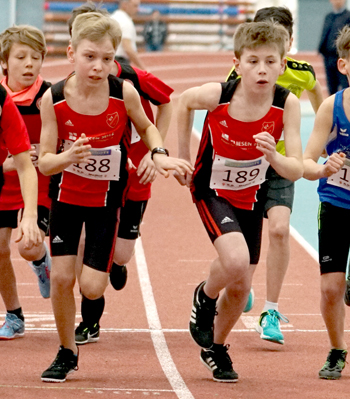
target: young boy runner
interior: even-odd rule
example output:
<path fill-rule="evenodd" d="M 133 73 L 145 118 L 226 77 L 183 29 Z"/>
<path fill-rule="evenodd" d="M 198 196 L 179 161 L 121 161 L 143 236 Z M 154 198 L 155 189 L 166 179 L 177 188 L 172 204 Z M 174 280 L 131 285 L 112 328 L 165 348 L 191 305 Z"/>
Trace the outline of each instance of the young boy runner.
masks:
<path fill-rule="evenodd" d="M 114 250 L 117 212 L 121 204 L 127 177 L 127 150 L 130 140 L 129 117 L 152 153 L 152 157 L 158 172 L 166 177 L 171 169 L 181 174 L 191 173 L 192 168 L 188 162 L 167 156 L 168 152 L 162 146 L 162 140 L 158 131 L 145 115 L 137 92 L 130 83 L 110 75 L 114 60 L 115 51 L 121 40 L 121 30 L 114 20 L 98 13 L 84 13 L 74 20 L 72 32 L 72 41 L 67 50 L 68 60 L 74 64 L 75 70 L 67 79 L 56 84 L 44 94 L 42 105 L 42 129 L 40 145 L 39 168 L 46 175 L 53 175 L 53 184 L 50 226 L 50 238 L 52 257 L 51 298 L 61 346 L 54 362 L 42 374 L 42 382 L 63 382 L 68 374 L 77 369 L 78 351 L 75 342 L 75 303 L 73 290 L 75 282 L 75 264 L 82 226 L 85 222 L 85 245 L 82 271 L 79 282 L 82 294 L 89 299 L 96 299 L 102 296 L 107 285 Z"/>
<path fill-rule="evenodd" d="M 32 158 L 35 166 L 37 161 L 41 127 L 40 112 L 40 103 L 42 95 L 49 86 L 39 75 L 43 60 L 46 53 L 46 46 L 43 33 L 38 29 L 31 26 L 23 25 L 9 28 L 0 34 L 0 45 L 1 51 L 0 55 L 1 65 L 4 76 L 1 83 L 18 108 L 26 125 L 32 145 L 35 149 L 32 153 Z M 6 302 L 13 304 L 6 315 L 5 322 L 0 331 L 0 339 L 12 339 L 16 337 L 23 336 L 25 323 L 17 292 L 14 288 L 16 284 L 10 257 L 10 240 L 12 229 L 17 227 L 17 219 L 18 211 L 24 207 L 21 191 L 20 181 L 12 157 L 8 157 L 3 166 L 4 174 L 4 183 L 0 197 L 0 211 L 3 222 L 0 231 L 0 240 L 4 243 L 3 248 L 7 245 L 7 256 L 1 257 L 0 263 L 3 275 L 7 275 L 8 292 L 2 291 L 2 295 L 7 297 Z M 50 297 L 50 284 L 49 277 L 51 261 L 48 248 L 44 242 L 45 235 L 48 227 L 50 200 L 48 196 L 49 178 L 44 176 L 37 170 L 38 176 L 38 224 L 41 234 L 42 243 L 29 249 L 24 247 L 22 242 L 18 244 L 19 253 L 27 260 L 37 276 L 41 293 L 44 298 Z"/>
<path fill-rule="evenodd" d="M 280 176 L 270 167 L 267 174 L 267 180 L 264 184 L 264 190 L 267 190 L 264 207 L 264 216 L 268 218 L 269 242 L 266 263 L 266 300 L 258 323 L 255 328 L 262 339 L 275 343 L 284 344 L 284 337 L 280 329 L 280 320 L 288 322 L 288 319 L 279 312 L 278 301 L 289 262 L 290 254 L 290 218 L 294 197 L 294 183 Z M 312 66 L 308 62 L 296 60 L 287 56 L 287 61 L 284 72 L 277 80 L 277 84 L 288 89 L 299 98 L 305 89 L 315 113 L 323 101 L 321 85 L 317 80 Z M 285 7 L 267 7 L 258 10 L 254 18 L 254 22 L 269 21 L 277 22 L 287 29 L 289 36 L 287 43 L 287 53 L 290 49 L 293 41 L 293 18 L 289 9 Z M 281 154 L 285 154 L 284 143 L 282 139 L 277 145 L 277 149 Z M 234 66 L 229 75 L 228 80 L 236 79 L 237 75 Z M 244 311 L 251 310 L 253 304 L 252 293 L 249 300 L 250 307 Z"/>
<path fill-rule="evenodd" d="M 287 90 L 275 84 L 279 75 L 283 73 L 285 65 L 285 43 L 288 38 L 288 32 L 279 24 L 261 22 L 243 24 L 238 27 L 234 37 L 235 56 L 234 61 L 237 72 L 241 77 L 226 83 L 210 83 L 184 91 L 179 100 L 178 114 L 179 156 L 190 162 L 190 141 L 194 110 L 204 109 L 209 111 L 203 130 L 193 176 L 178 177 L 180 183 L 189 185 L 201 219 L 218 254 L 218 258 L 213 261 L 208 278 L 195 288 L 190 325 L 190 333 L 197 344 L 202 347 L 201 360 L 213 373 L 214 381 L 235 382 L 239 377 L 233 369 L 226 340 L 231 330 L 239 318 L 247 302 L 252 276 L 260 254 L 263 208 L 256 198 L 258 192 L 270 164 L 279 174 L 293 181 L 299 179 L 303 172 L 300 133 L 300 106 L 297 98 Z M 276 152 L 276 145 L 283 132 L 286 145 L 286 157 Z"/>
<path fill-rule="evenodd" d="M 117 237 L 113 261 L 110 272 L 110 281 L 115 290 L 120 290 L 125 286 L 127 279 L 127 264 L 133 256 L 136 240 L 140 234 L 140 227 L 147 203 L 151 195 L 151 182 L 145 183 L 142 176 L 142 170 L 149 165 L 154 166 L 150 152 L 133 127 L 130 150 L 128 156 L 135 167 L 129 170 L 128 187 L 125 202 L 120 211 Z M 172 109 L 170 95 L 174 90 L 150 73 L 131 66 L 127 64 L 121 64 L 116 61 L 112 71 L 117 77 L 131 81 L 140 96 L 142 105 L 148 118 L 153 124 L 154 120 L 150 103 L 157 107 L 156 124 L 164 142 L 170 122 Z M 105 301 L 104 296 L 95 300 L 91 300 L 82 296 L 81 312 L 82 320 L 75 332 L 75 339 L 77 344 L 84 344 L 98 341 L 100 327 L 99 322 L 104 310 Z M 88 12 L 98 12 L 104 15 L 108 15 L 108 11 L 96 7 L 94 3 L 88 2 L 72 11 L 72 15 L 68 22 L 69 32 L 71 36 L 72 25 L 77 15 Z"/>
<path fill-rule="evenodd" d="M 344 334 L 345 308 L 343 298 L 346 285 L 345 276 L 350 243 L 350 236 L 344 232 L 336 235 L 339 230 L 339 223 L 345 226 L 350 219 L 350 187 L 348 175 L 350 162 L 350 141 L 349 137 L 350 125 L 349 117 L 350 113 L 350 89 L 347 88 L 327 98 L 321 106 L 316 116 L 314 127 L 304 154 L 304 178 L 311 180 L 320 180 L 318 190 L 320 201 L 318 217 L 319 257 L 321 280 L 321 311 L 328 333 L 330 344 L 330 350 L 326 362 L 319 372 L 319 377 L 323 379 L 339 379 L 346 363 L 347 347 Z M 336 43 L 339 55 L 338 66 L 339 71 L 350 79 L 350 27 L 344 27 L 339 36 Z M 324 164 L 318 164 L 317 162 L 325 147 L 329 157 Z"/>

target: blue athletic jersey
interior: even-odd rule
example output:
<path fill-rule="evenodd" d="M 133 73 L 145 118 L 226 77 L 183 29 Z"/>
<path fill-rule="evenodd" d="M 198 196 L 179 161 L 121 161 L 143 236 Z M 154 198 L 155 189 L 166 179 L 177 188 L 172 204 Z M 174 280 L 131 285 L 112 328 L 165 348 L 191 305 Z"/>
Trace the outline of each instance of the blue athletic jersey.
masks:
<path fill-rule="evenodd" d="M 346 158 L 350 160 L 350 122 L 346 117 L 343 105 L 343 96 L 344 90 L 336 93 L 335 97 L 333 113 L 333 123 L 332 128 L 326 148 L 327 154 L 330 155 L 336 152 L 342 152 L 346 154 Z M 319 182 L 318 193 L 321 202 L 327 202 L 342 208 L 350 209 L 350 191 L 340 187 L 332 185 L 327 182 L 327 178 L 322 178 Z M 350 183 L 350 175 L 347 176 L 345 169 L 344 171 L 344 182 Z"/>

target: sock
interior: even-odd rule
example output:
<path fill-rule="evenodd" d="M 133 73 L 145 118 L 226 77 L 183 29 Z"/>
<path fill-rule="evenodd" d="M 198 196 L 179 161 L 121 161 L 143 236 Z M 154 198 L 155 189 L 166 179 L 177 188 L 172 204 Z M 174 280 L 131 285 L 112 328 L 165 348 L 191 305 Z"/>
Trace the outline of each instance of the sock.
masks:
<path fill-rule="evenodd" d="M 270 310 L 274 310 L 278 311 L 278 303 L 270 302 L 266 300 L 263 310 L 263 312 Z"/>
<path fill-rule="evenodd" d="M 226 345 L 222 344 L 217 344 L 213 343 L 213 344 L 210 348 L 210 350 L 214 351 L 214 352 L 221 349 L 222 351 L 222 348 Z"/>
<path fill-rule="evenodd" d="M 39 266 L 44 262 L 46 257 L 46 252 L 42 259 L 33 261 L 32 264 L 33 262 L 34 266 Z"/>
<path fill-rule="evenodd" d="M 20 320 L 24 321 L 24 317 L 21 306 L 20 308 L 10 311 L 7 311 L 7 313 L 16 315 Z"/>
<path fill-rule="evenodd" d="M 92 326 L 99 323 L 103 313 L 105 305 L 105 299 L 103 295 L 99 298 L 95 300 L 91 300 L 87 298 L 84 296 L 82 296 L 81 311 L 82 317 L 84 324 L 88 326 Z"/>

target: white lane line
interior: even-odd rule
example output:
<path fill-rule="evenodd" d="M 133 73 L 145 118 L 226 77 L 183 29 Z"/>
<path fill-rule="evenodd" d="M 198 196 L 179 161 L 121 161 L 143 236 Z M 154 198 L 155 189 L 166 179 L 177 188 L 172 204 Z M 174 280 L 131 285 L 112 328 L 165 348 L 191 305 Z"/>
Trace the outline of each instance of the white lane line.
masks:
<path fill-rule="evenodd" d="M 179 399 L 194 399 L 178 371 L 169 351 L 161 325 L 157 309 L 149 276 L 148 269 L 142 244 L 141 238 L 138 238 L 135 247 L 135 256 L 139 280 L 147 318 L 154 347 L 161 366 L 171 386 Z"/>
<path fill-rule="evenodd" d="M 293 238 L 303 247 L 316 262 L 318 262 L 318 251 L 315 250 L 301 235 L 296 229 L 291 226 L 290 227 L 290 233 Z"/>
<path fill-rule="evenodd" d="M 19 388 L 23 389 L 56 390 L 54 391 L 61 390 L 59 391 L 68 390 L 84 391 L 87 393 L 101 393 L 107 391 L 114 391 L 114 393 L 125 392 L 126 394 L 130 394 L 133 392 L 141 392 L 147 395 L 149 393 L 159 394 L 160 393 L 173 393 L 173 390 L 159 389 L 149 389 L 145 388 L 145 389 L 139 388 L 141 389 L 115 388 L 111 388 L 101 387 L 97 388 L 91 387 L 70 387 L 64 384 L 60 385 L 50 386 L 46 384 L 41 386 L 30 386 L 12 385 L 8 385 L 0 384 L 0 388 Z"/>

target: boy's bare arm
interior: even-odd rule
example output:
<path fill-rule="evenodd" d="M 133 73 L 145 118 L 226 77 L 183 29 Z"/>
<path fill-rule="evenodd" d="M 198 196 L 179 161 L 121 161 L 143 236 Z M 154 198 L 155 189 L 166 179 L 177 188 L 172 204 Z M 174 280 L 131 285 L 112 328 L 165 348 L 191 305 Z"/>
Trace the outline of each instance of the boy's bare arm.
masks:
<path fill-rule="evenodd" d="M 333 120 L 334 96 L 330 96 L 322 104 L 316 116 L 313 129 L 308 142 L 303 156 L 304 162 L 304 178 L 311 180 L 315 180 L 332 175 L 332 174 L 337 172 L 343 164 L 342 158 L 343 156 L 339 154 L 332 154 L 325 164 L 318 164 L 317 162 L 323 151 L 328 140 L 332 128 Z"/>
<path fill-rule="evenodd" d="M 315 85 L 313 89 L 312 90 L 308 90 L 307 93 L 309 99 L 315 113 L 317 113 L 318 110 L 323 101 L 322 87 L 318 80 L 317 80 Z"/>
<path fill-rule="evenodd" d="M 33 245 L 37 245 L 41 243 L 41 235 L 37 223 L 37 210 L 38 188 L 38 180 L 36 171 L 32 163 L 29 151 L 28 151 L 13 155 L 13 158 L 19 178 L 23 200 L 25 205 L 22 218 L 17 237 L 16 242 L 20 241 L 23 237 L 26 248 L 30 249 Z"/>
<path fill-rule="evenodd" d="M 74 143 L 70 149 L 59 154 L 56 155 L 58 138 L 58 128 L 51 95 L 51 91 L 50 89 L 45 92 L 42 100 L 41 111 L 42 128 L 41 132 L 39 161 L 38 162 L 39 170 L 45 175 L 53 175 L 61 172 L 73 163 L 88 163 L 91 155 L 90 150 L 91 147 L 88 143 L 88 139 L 83 135 L 77 140 Z"/>
<path fill-rule="evenodd" d="M 123 38 L 121 44 L 131 63 L 132 63 L 137 67 L 143 70 L 146 70 L 145 66 L 143 62 L 140 58 L 138 53 L 133 48 L 131 40 L 129 39 Z"/>

